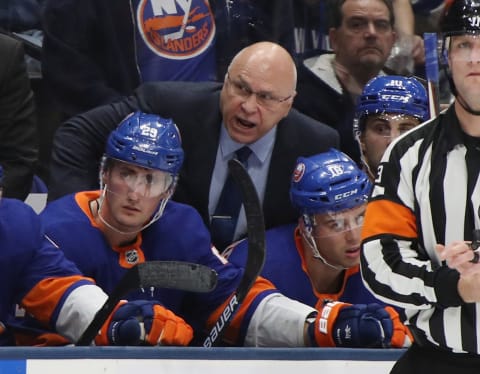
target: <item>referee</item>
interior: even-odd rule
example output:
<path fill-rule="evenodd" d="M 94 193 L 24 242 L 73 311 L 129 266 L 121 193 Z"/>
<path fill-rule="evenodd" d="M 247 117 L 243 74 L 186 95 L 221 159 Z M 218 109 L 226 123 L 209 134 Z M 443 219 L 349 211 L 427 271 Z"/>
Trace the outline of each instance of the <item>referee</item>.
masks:
<path fill-rule="evenodd" d="M 365 284 L 380 300 L 405 308 L 408 324 L 416 341 L 393 367 L 391 373 L 480 373 L 480 264 L 471 244 L 475 230 L 480 228 L 480 0 L 454 0 L 447 9 L 441 23 L 445 67 L 455 99 L 450 107 L 436 118 L 419 126 L 389 146 L 378 168 L 376 182 L 366 213 L 362 237 L 361 271 Z"/>

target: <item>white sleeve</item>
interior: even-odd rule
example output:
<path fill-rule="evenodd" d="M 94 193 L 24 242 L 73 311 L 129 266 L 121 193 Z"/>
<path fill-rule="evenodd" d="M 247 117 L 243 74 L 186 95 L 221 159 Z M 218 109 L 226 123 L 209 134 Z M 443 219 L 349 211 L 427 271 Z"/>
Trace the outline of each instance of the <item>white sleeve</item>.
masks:
<path fill-rule="evenodd" d="M 259 304 L 252 317 L 248 327 L 244 345 L 246 346 L 271 347 L 305 347 L 304 335 L 305 323 L 308 316 L 317 311 L 314 308 L 276 293 L 268 296 Z"/>
<path fill-rule="evenodd" d="M 79 339 L 94 317 L 96 313 L 103 305 L 107 299 L 107 295 L 98 286 L 92 285 L 84 285 L 77 288 L 70 293 L 66 299 L 59 313 L 56 323 L 56 331 L 62 335 L 75 342 Z"/>

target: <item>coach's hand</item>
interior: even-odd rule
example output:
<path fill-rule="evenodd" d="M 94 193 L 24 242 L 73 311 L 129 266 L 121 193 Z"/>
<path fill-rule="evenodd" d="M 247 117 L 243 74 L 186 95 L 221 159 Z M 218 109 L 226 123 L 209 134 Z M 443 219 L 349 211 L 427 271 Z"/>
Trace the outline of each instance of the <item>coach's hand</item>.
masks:
<path fill-rule="evenodd" d="M 122 302 L 103 326 L 99 334 L 95 340 L 96 345 L 141 345 L 145 344 L 150 345 L 168 345 L 185 346 L 189 344 L 193 337 L 193 329 L 181 318 L 158 303 L 142 300 L 127 302 Z"/>

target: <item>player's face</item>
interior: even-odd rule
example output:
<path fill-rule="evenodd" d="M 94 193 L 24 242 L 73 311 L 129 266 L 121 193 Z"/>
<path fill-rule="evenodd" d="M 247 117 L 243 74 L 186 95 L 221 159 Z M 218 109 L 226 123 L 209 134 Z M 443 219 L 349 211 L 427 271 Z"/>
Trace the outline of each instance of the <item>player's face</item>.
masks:
<path fill-rule="evenodd" d="M 340 212 L 335 213 L 317 214 L 315 217 L 316 224 L 313 231 L 314 240 L 320 253 L 329 263 L 348 268 L 359 264 L 360 252 L 361 228 L 362 228 L 366 205 L 365 203 L 357 207 Z"/>
<path fill-rule="evenodd" d="M 143 227 L 150 219 L 157 210 L 160 202 L 166 195 L 173 181 L 172 177 L 167 173 L 157 170 L 147 169 L 130 164 L 116 161 L 108 171 L 104 174 L 104 182 L 106 186 L 106 196 L 104 204 L 105 208 L 103 213 L 108 221 L 113 225 L 121 230 L 130 231 Z"/>
<path fill-rule="evenodd" d="M 453 36 L 449 38 L 448 58 L 452 76 L 458 95 L 473 111 L 480 111 L 480 35 L 468 35 Z"/>
<path fill-rule="evenodd" d="M 418 125 L 421 122 L 416 118 L 410 115 L 388 114 L 370 115 L 365 122 L 365 128 L 360 137 L 360 144 L 370 170 L 375 173 L 382 157 L 387 147 L 394 139 Z"/>
<path fill-rule="evenodd" d="M 383 1 L 377 0 L 347 0 L 342 6 L 343 19 L 340 27 L 330 29 L 329 36 L 333 49 L 336 55 L 336 59 L 340 64 L 353 70 L 358 69 L 360 67 L 379 71 L 384 65 L 389 56 L 396 37 L 391 24 L 389 10 Z"/>
<path fill-rule="evenodd" d="M 290 75 L 280 73 L 284 70 L 277 71 L 275 67 L 265 70 L 250 64 L 245 65 L 240 68 L 238 64 L 231 67 L 226 75 L 221 95 L 221 107 L 224 125 L 231 138 L 240 143 L 249 144 L 254 142 L 266 134 L 283 118 L 289 113 L 295 94 L 294 86 L 293 69 Z"/>

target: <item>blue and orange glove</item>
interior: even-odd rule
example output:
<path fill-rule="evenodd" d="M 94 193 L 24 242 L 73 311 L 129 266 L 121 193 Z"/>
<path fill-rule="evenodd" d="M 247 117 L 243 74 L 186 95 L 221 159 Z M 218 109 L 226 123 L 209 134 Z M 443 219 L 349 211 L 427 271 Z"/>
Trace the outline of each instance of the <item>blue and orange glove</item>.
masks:
<path fill-rule="evenodd" d="M 309 329 L 310 339 L 313 345 L 324 347 L 349 347 L 353 348 L 382 347 L 388 346 L 392 338 L 393 324 L 389 314 L 384 307 L 377 304 L 351 304 L 339 302 L 327 302 L 319 312 L 314 322 L 310 324 Z"/>
<path fill-rule="evenodd" d="M 385 309 L 389 314 L 393 324 L 393 332 L 391 340 L 389 346 L 393 348 L 403 348 L 411 346 L 414 340 L 413 336 L 407 326 L 404 325 L 400 319 L 398 312 L 393 308 L 389 306 L 385 307 Z"/>
<path fill-rule="evenodd" d="M 161 305 L 151 301 L 138 300 L 129 302 L 124 301 L 120 303 L 103 326 L 95 340 L 95 345 L 164 345 L 185 346 L 189 344 L 193 337 L 193 329 L 181 318 L 177 316 L 172 312 Z"/>

